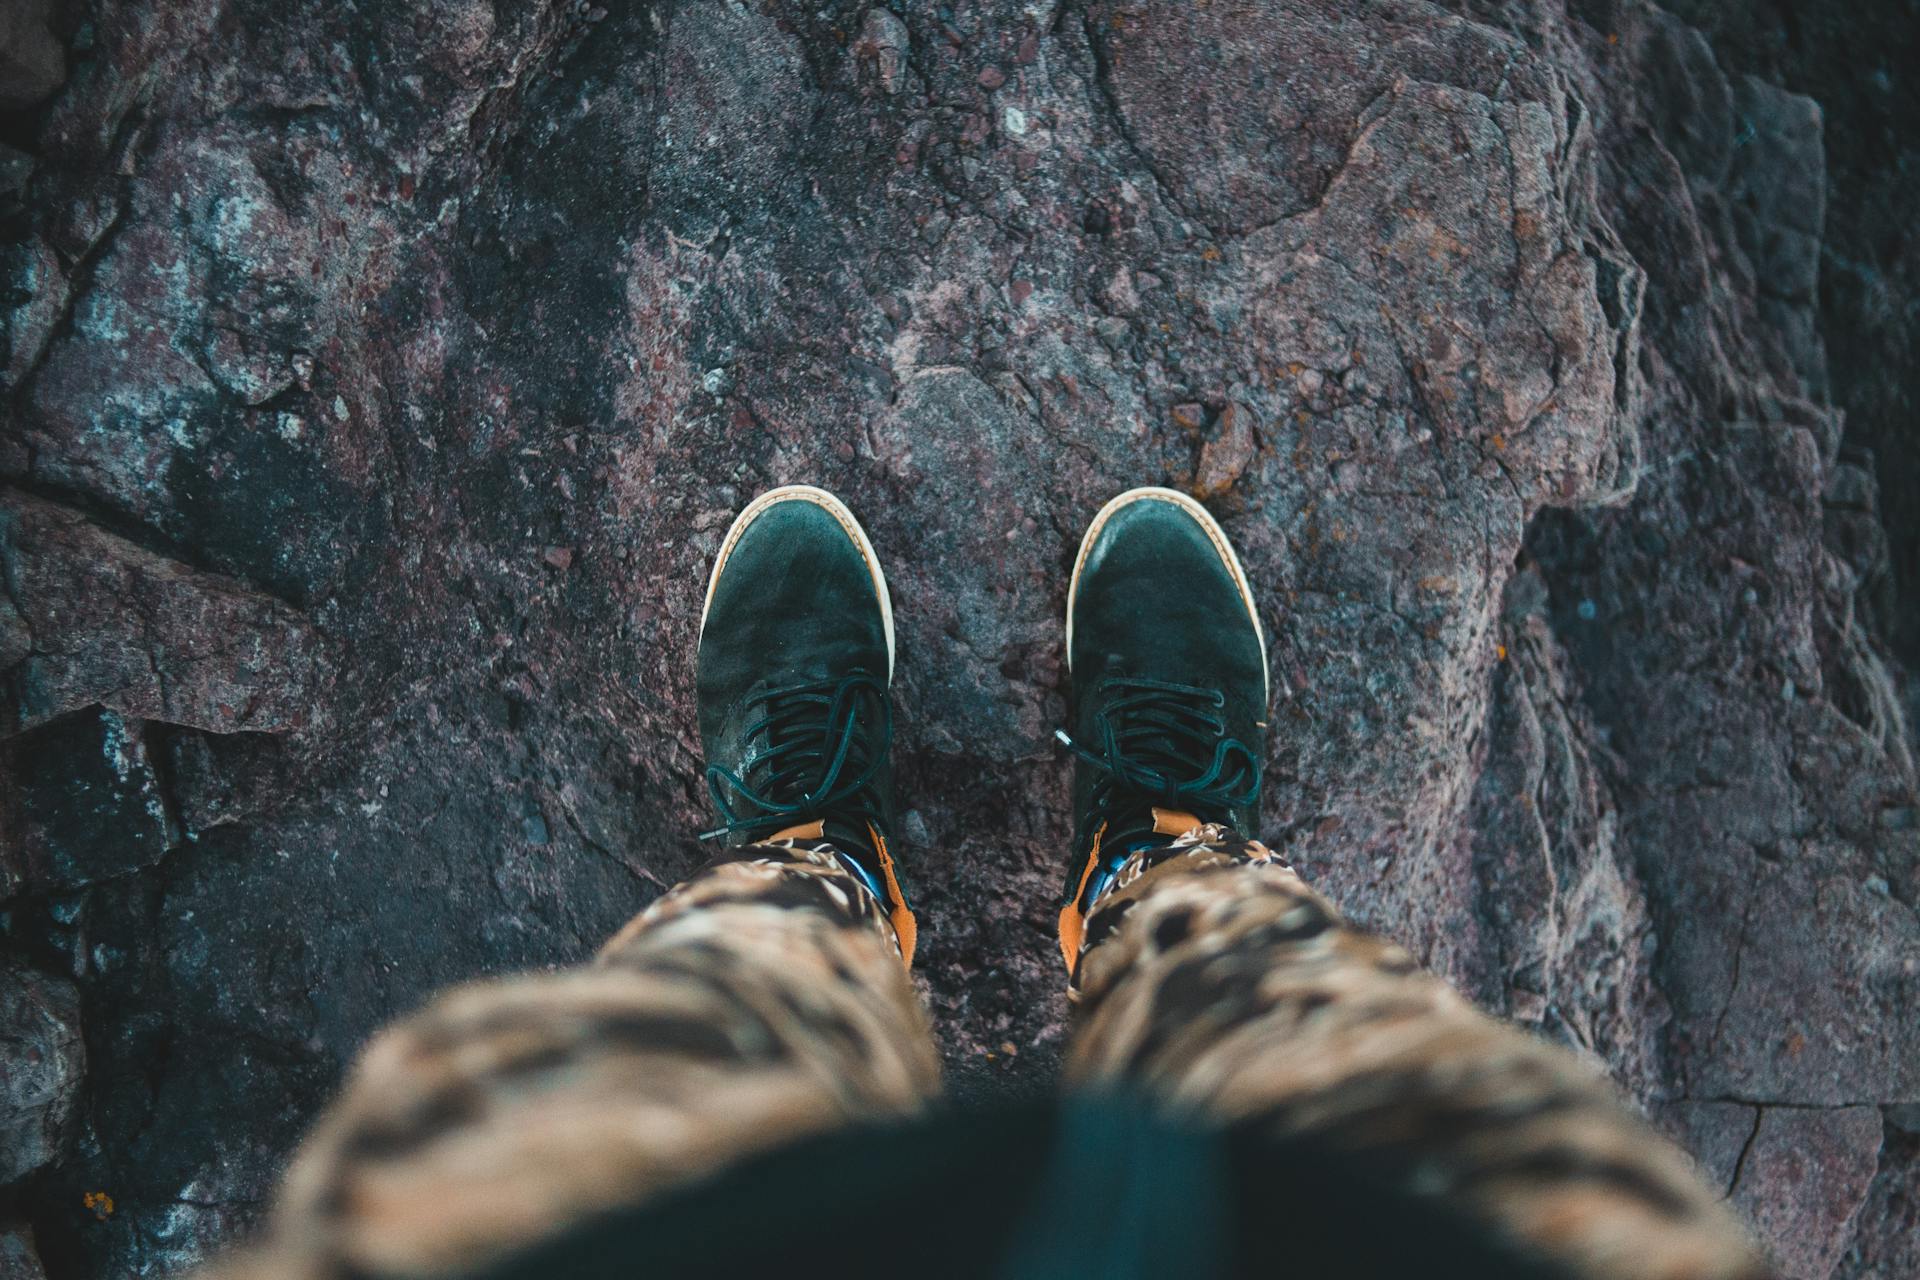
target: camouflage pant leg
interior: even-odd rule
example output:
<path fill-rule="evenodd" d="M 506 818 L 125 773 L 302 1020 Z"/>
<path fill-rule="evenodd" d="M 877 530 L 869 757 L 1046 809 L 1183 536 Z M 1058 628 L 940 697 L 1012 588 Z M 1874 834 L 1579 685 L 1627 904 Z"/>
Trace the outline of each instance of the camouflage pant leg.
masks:
<path fill-rule="evenodd" d="M 1208 1117 L 1280 1134 L 1312 1134 L 1401 1179 L 1409 1191 L 1445 1198 L 1503 1235 L 1544 1250 L 1580 1275 L 1596 1277 L 1747 1277 L 1767 1274 L 1744 1233 L 1682 1153 L 1641 1122 L 1608 1082 L 1564 1050 L 1480 1013 L 1400 948 L 1354 928 L 1265 847 L 1205 826 L 1166 849 L 1137 854 L 1093 907 L 1070 990 L 1080 1022 L 1067 1069 L 1081 1083 L 1124 1084 Z"/>
<path fill-rule="evenodd" d="M 545 1235 L 595 1210 L 636 1202 L 759 1150 L 856 1120 L 913 1114 L 938 1091 L 936 1054 L 888 916 L 827 849 L 784 843 L 737 850 L 659 899 L 610 942 L 593 964 L 575 970 L 478 984 L 449 993 L 373 1041 L 292 1166 L 263 1244 L 222 1274 L 308 1277 L 448 1272 Z"/>

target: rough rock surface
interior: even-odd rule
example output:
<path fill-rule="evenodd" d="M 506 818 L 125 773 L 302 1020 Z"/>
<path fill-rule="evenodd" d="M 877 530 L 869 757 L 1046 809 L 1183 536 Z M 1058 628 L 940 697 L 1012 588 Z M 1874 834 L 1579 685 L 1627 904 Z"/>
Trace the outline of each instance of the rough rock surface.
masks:
<path fill-rule="evenodd" d="M 1820 104 L 1661 9 L 1588 0 L 959 4 L 437 5 L 132 0 L 52 15 L 66 83 L 0 121 L 0 942 L 31 989 L 77 988 L 88 1068 L 62 1092 L 72 1119 L 0 1185 L 0 1235 L 65 1277 L 179 1269 L 254 1220 L 280 1163 L 367 1034 L 453 980 L 574 961 L 696 863 L 703 792 L 690 694 L 700 581 L 733 510 L 762 487 L 805 478 L 846 494 L 887 558 L 900 622 L 897 757 L 925 983 L 960 1090 L 1045 1088 L 1065 1024 L 1049 930 L 1068 817 L 1065 765 L 1046 744 L 1065 707 L 1060 622 L 1066 571 L 1083 521 L 1119 487 L 1165 482 L 1203 495 L 1226 522 L 1263 594 L 1277 688 L 1266 833 L 1331 893 L 1495 1009 L 1598 1059 L 1697 1153 L 1797 1277 L 1895 1275 L 1912 1259 L 1920 1069 L 1920 855 L 1908 676 L 1891 649 L 1907 526 L 1880 513 L 1875 449 L 1837 406 L 1879 402 L 1857 360 L 1831 357 L 1827 120 Z"/>
<path fill-rule="evenodd" d="M 0 1280 L 45 1280 L 45 1272 L 42 1266 L 30 1231 L 23 1228 L 12 1228 L 0 1231 Z"/>
<path fill-rule="evenodd" d="M 0 964 L 0 1183 L 12 1183 L 55 1158 L 59 1153 L 84 1073 L 85 1053 L 81 1035 L 78 996 L 71 982 L 8 963 Z"/>

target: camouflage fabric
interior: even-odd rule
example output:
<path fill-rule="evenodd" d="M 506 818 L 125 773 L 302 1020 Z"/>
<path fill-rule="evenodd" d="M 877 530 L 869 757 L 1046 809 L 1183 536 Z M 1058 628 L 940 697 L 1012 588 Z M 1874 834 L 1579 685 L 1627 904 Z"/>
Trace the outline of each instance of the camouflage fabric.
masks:
<path fill-rule="evenodd" d="M 226 1263 L 227 1276 L 454 1275 L 601 1211 L 681 1187 L 738 1159 L 855 1121 L 916 1115 L 939 1094 L 936 1054 L 889 914 L 826 844 L 786 841 L 734 850 L 649 907 L 583 969 L 456 989 L 376 1040 L 292 1167 L 262 1243 Z M 1078 1013 L 1068 1078 L 1075 1087 L 1124 1085 L 1180 1113 L 1287 1134 L 1310 1131 L 1368 1155 L 1389 1175 L 1593 1277 L 1734 1277 L 1766 1274 L 1736 1223 L 1675 1150 L 1635 1117 L 1606 1081 L 1566 1052 L 1483 1016 L 1394 945 L 1354 929 L 1263 845 L 1203 826 L 1167 846 L 1135 853 L 1093 904 L 1069 991 Z"/>
<path fill-rule="evenodd" d="M 1217 1122 L 1258 1125 L 1277 1135 L 1310 1131 L 1338 1148 L 1363 1153 L 1374 1167 L 1414 1191 L 1448 1200 L 1496 1230 L 1539 1247 L 1580 1275 L 1670 1280 L 1766 1274 L 1740 1225 L 1699 1178 L 1688 1158 L 1634 1115 L 1609 1081 L 1569 1052 L 1482 1014 L 1397 945 L 1344 924 L 1338 912 L 1264 845 L 1204 825 L 1166 845 L 1131 856 L 1088 913 L 1086 940 L 1069 987 L 1081 1018 L 1069 1057 L 1069 1079 L 1080 1085 L 1124 1083 L 1179 1111 Z"/>
<path fill-rule="evenodd" d="M 375 1039 L 295 1160 L 260 1247 L 230 1263 L 234 1275 L 312 1276 L 454 1274 L 602 1209 L 650 1197 L 755 1152 L 856 1120 L 913 1114 L 938 1092 L 938 1066 L 929 1029 L 907 975 L 888 915 L 827 846 L 787 841 L 733 850 L 649 906 L 582 969 L 475 984 L 452 991 Z"/>

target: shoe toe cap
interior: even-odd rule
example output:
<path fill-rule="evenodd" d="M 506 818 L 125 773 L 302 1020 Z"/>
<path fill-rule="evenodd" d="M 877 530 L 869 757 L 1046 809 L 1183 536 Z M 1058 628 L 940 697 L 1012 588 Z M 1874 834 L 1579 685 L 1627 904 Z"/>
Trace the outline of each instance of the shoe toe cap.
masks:
<path fill-rule="evenodd" d="M 702 626 L 699 660 L 702 703 L 730 704 L 765 686 L 841 677 L 858 668 L 886 680 L 891 664 L 884 582 L 864 538 L 846 516 L 819 501 L 794 496 L 770 503 L 734 532 L 718 563 Z"/>
<path fill-rule="evenodd" d="M 1232 553 L 1220 534 L 1175 499 L 1146 496 L 1112 510 L 1088 544 L 1074 580 L 1072 664 L 1077 679 L 1114 666 L 1128 674 L 1229 690 L 1250 686 L 1265 700 L 1264 646 Z"/>

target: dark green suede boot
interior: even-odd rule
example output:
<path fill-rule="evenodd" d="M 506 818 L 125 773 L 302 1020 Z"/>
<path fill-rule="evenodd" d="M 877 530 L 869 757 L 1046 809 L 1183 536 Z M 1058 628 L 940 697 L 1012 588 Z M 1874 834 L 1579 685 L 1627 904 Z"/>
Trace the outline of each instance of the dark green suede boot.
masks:
<path fill-rule="evenodd" d="M 910 964 L 915 940 L 914 920 L 900 890 L 886 839 L 892 825 L 889 688 L 894 654 L 893 614 L 884 575 L 866 533 L 843 503 L 822 489 L 797 485 L 778 488 L 756 498 L 732 524 L 721 547 L 708 585 L 698 655 L 698 707 L 708 786 L 719 818 L 718 828 L 704 835 L 737 845 L 787 838 L 826 842 L 889 911 Z"/>
<path fill-rule="evenodd" d="M 1068 731 L 1057 734 L 1076 756 L 1074 803 L 1077 821 L 1073 856 L 1059 919 L 1062 951 L 1071 969 L 1079 955 L 1087 910 L 1132 851 L 1167 842 L 1203 823 L 1219 823 L 1243 835 L 1253 835 L 1258 813 L 1269 695 L 1264 637 L 1246 575 L 1221 528 L 1198 502 L 1173 490 L 1139 487 L 1112 500 L 1095 517 L 1080 546 L 1068 595 L 1067 646 L 1072 688 Z"/>

